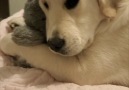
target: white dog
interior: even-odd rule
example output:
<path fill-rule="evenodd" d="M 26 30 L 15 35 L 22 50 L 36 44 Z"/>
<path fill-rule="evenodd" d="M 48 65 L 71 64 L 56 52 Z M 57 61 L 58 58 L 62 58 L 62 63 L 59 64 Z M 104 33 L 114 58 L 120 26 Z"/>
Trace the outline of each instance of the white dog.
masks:
<path fill-rule="evenodd" d="M 64 81 L 76 83 L 81 85 L 90 84 L 94 85 L 97 84 L 106 84 L 108 83 L 113 84 L 117 84 L 129 86 L 129 0 L 39 0 L 39 3 L 42 9 L 45 13 L 47 18 L 47 40 L 51 50 L 59 54 L 52 53 L 47 46 L 43 45 L 36 46 L 30 47 L 20 46 L 14 43 L 11 38 L 13 37 L 9 34 L 1 40 L 1 48 L 4 53 L 15 56 L 16 55 L 20 56 L 26 59 L 29 63 L 38 68 L 41 68 L 49 72 L 55 78 L 60 81 Z"/>

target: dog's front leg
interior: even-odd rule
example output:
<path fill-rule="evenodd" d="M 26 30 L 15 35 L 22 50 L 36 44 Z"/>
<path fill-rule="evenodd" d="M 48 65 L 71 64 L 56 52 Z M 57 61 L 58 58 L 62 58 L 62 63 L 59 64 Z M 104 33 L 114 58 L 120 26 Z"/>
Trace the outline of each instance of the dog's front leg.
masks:
<path fill-rule="evenodd" d="M 21 58 L 25 58 L 27 61 L 29 63 L 38 68 L 39 68 L 43 69 L 47 71 L 54 77 L 58 80 L 63 81 L 73 82 L 78 84 L 82 84 L 84 83 L 82 77 L 85 77 L 80 65 L 78 61 L 75 57 L 65 57 L 58 55 L 54 54 L 50 51 L 49 51 L 48 47 L 44 45 L 34 46 L 27 47 L 23 46 L 20 46 L 16 44 L 12 41 L 12 34 L 9 34 L 3 38 L 0 42 L 1 43 L 0 46 L 1 50 L 5 53 L 13 56 L 17 55 L 23 57 Z"/>

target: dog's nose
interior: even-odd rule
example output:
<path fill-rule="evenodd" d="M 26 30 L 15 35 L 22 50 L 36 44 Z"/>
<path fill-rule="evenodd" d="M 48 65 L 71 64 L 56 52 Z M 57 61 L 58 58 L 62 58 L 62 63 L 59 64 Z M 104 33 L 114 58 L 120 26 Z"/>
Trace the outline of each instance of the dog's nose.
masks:
<path fill-rule="evenodd" d="M 50 48 L 56 52 L 58 52 L 62 49 L 65 44 L 65 40 L 63 39 L 61 39 L 57 37 L 53 38 L 49 40 L 48 39 L 48 44 Z"/>

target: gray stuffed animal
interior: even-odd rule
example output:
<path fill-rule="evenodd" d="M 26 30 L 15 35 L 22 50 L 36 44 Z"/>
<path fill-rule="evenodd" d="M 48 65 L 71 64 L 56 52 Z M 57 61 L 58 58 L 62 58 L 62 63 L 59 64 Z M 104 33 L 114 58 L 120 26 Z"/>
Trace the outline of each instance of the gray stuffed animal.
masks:
<path fill-rule="evenodd" d="M 38 0 L 27 0 L 27 1 L 24 8 L 24 14 L 23 16 L 25 25 L 22 25 L 17 22 L 17 19 L 19 18 L 14 18 L 8 22 L 10 26 L 13 30 L 12 39 L 16 44 L 21 45 L 28 46 L 32 46 L 41 44 L 45 44 L 46 42 L 46 30 L 45 26 L 46 22 L 46 18 L 44 13 L 41 9 L 39 5 Z M 32 67 L 31 65 L 26 62 L 26 60 L 23 60 L 25 59 L 18 56 L 15 57 L 13 57 L 14 63 L 15 66 L 19 66 L 21 67 L 28 68 Z"/>
<path fill-rule="evenodd" d="M 45 24 L 46 18 L 44 13 L 41 9 L 39 5 L 38 0 L 28 0 L 25 5 L 24 11 L 24 15 L 23 15 L 25 22 L 26 25 L 23 26 L 15 25 L 15 28 L 13 28 L 14 31 L 13 36 L 12 38 L 15 43 L 20 45 L 29 46 L 36 45 L 44 43 L 46 43 L 46 35 Z"/>

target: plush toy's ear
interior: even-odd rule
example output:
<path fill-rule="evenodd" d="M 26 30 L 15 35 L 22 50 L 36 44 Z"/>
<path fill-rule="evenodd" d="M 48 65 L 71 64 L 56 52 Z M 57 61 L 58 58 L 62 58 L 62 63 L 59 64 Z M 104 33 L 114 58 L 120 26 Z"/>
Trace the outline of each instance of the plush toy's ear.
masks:
<path fill-rule="evenodd" d="M 12 29 L 14 29 L 19 26 L 25 26 L 25 22 L 23 17 L 22 16 L 20 17 L 15 17 L 11 19 L 11 20 L 7 22 L 8 24 L 11 28 Z"/>
<path fill-rule="evenodd" d="M 106 17 L 110 18 L 114 18 L 115 17 L 117 12 L 116 3 L 117 0 L 116 1 L 112 0 L 98 0 L 99 5 L 102 12 Z"/>

